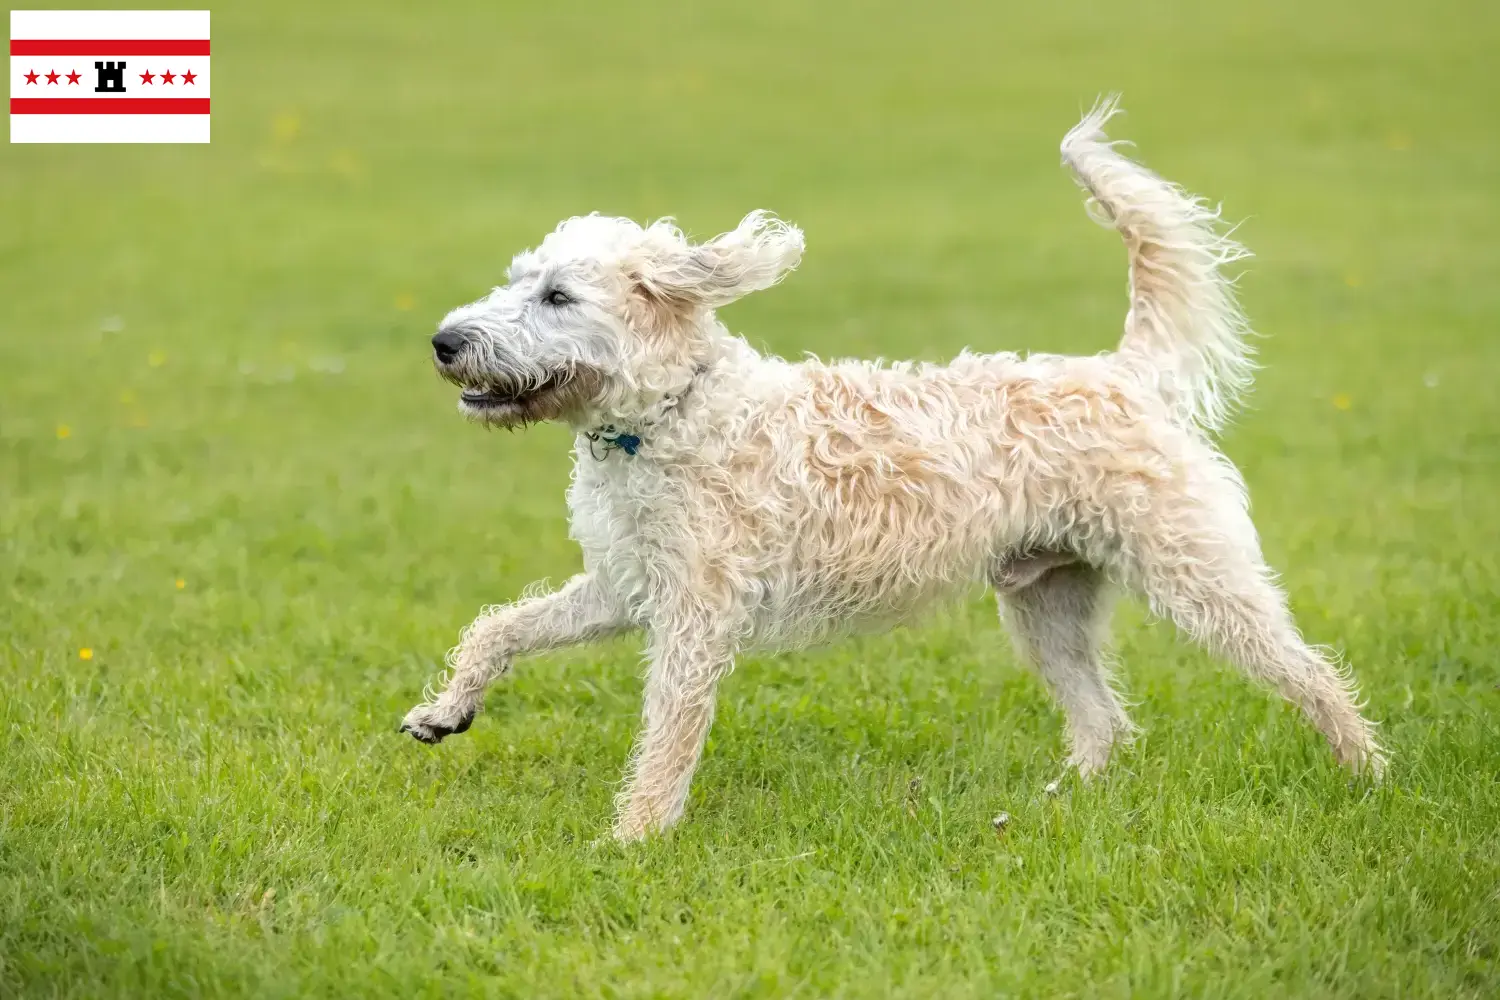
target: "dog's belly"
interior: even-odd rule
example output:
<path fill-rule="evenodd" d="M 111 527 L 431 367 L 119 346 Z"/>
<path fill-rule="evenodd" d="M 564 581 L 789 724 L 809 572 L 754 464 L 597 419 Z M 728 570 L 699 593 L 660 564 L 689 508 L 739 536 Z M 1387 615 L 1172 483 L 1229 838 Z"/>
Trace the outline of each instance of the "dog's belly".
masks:
<path fill-rule="evenodd" d="M 768 597 L 754 608 L 749 646 L 765 650 L 778 650 L 816 645 L 846 635 L 884 631 L 912 620 L 936 602 L 959 597 L 973 590 L 973 584 L 917 587 L 901 586 L 883 590 L 878 587 L 852 586 L 846 581 L 821 580 L 784 589 L 773 584 L 765 585 Z"/>
<path fill-rule="evenodd" d="M 770 648 L 814 644 L 843 634 L 879 631 L 910 621 L 935 603 L 969 596 L 989 582 L 994 566 L 1016 547 L 1004 537 L 1008 528 L 998 520 L 976 513 L 965 522 L 956 525 L 943 518 L 908 509 L 906 518 L 892 516 L 883 528 L 878 517 L 865 525 L 844 510 L 835 522 L 802 536 L 756 568 L 753 632 L 754 645 Z"/>

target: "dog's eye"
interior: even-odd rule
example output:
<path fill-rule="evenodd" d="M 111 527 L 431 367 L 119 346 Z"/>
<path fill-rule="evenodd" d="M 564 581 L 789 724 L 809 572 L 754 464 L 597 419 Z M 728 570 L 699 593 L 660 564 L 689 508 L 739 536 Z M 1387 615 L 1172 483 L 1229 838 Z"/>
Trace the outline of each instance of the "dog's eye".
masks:
<path fill-rule="evenodd" d="M 569 305 L 573 302 L 572 298 L 563 291 L 559 289 L 553 289 L 543 296 L 543 301 L 547 304 L 557 307 Z"/>

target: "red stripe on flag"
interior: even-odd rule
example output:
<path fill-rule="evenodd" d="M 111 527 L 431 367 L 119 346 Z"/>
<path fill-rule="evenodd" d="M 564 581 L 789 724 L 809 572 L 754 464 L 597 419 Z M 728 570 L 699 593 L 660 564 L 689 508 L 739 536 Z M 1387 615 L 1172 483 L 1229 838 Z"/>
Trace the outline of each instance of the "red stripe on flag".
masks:
<path fill-rule="evenodd" d="M 153 40 L 137 39 L 115 40 L 68 40 L 14 39 L 10 42 L 10 55 L 18 56 L 210 56 L 210 40 Z"/>
<path fill-rule="evenodd" d="M 10 111 L 11 115 L 24 114 L 195 114 L 206 115 L 210 113 L 210 98 L 10 98 Z"/>

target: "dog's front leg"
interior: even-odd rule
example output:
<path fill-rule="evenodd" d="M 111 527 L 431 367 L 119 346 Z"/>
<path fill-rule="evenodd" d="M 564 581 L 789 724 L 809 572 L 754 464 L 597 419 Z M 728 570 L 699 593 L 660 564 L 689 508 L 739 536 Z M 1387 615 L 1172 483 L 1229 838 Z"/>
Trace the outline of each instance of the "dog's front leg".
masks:
<path fill-rule="evenodd" d="M 702 633 L 696 626 L 677 624 L 653 628 L 651 659 L 646 687 L 642 729 L 626 777 L 625 785 L 616 800 L 618 810 L 613 832 L 617 840 L 630 841 L 667 828 L 679 819 L 713 718 L 718 681 L 732 668 L 732 651 L 727 639 Z"/>
<path fill-rule="evenodd" d="M 627 617 L 592 576 L 581 573 L 555 592 L 486 610 L 463 632 L 459 646 L 448 654 L 451 672 L 443 691 L 411 709 L 400 728 L 424 743 L 438 743 L 447 735 L 466 731 L 481 705 L 485 688 L 493 678 L 508 671 L 513 657 L 613 635 L 630 627 Z"/>

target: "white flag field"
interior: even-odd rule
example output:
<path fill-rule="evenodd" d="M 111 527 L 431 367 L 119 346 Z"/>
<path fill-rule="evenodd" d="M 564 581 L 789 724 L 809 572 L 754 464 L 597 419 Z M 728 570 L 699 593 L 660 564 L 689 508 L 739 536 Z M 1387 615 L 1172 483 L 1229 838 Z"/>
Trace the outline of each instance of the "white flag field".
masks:
<path fill-rule="evenodd" d="M 10 134 L 12 143 L 207 143 L 210 139 L 210 57 L 209 10 L 197 11 L 10 11 Z"/>

